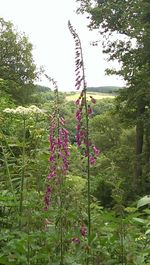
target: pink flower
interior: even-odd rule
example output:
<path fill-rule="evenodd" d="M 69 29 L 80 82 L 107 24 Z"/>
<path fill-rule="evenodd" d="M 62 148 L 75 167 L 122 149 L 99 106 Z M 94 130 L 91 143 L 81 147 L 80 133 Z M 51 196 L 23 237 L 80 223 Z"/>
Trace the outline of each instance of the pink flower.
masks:
<path fill-rule="evenodd" d="M 90 165 L 94 165 L 96 161 L 93 155 L 90 155 L 89 160 Z"/>
<path fill-rule="evenodd" d="M 77 99 L 75 102 L 76 105 L 79 105 L 80 101 L 80 99 Z"/>
<path fill-rule="evenodd" d="M 83 225 L 80 229 L 80 231 L 81 235 L 85 237 L 86 235 L 87 237 L 87 228 L 84 226 Z"/>
<path fill-rule="evenodd" d="M 72 242 L 76 244 L 80 244 L 80 240 L 77 236 L 77 238 L 73 238 L 72 241 Z"/>
<path fill-rule="evenodd" d="M 80 75 L 78 75 L 75 81 L 77 81 L 81 78 Z"/>
<path fill-rule="evenodd" d="M 80 121 L 81 119 L 81 114 L 82 112 L 79 108 L 76 112 L 76 117 L 77 121 Z"/>
<path fill-rule="evenodd" d="M 81 86 L 81 82 L 76 88 L 78 90 L 79 90 Z"/>
<path fill-rule="evenodd" d="M 85 130 L 81 130 L 80 133 L 81 138 L 82 137 L 86 137 L 86 131 Z"/>
<path fill-rule="evenodd" d="M 54 162 L 55 160 L 55 159 L 54 155 L 51 155 L 49 159 L 49 162 Z"/>
<path fill-rule="evenodd" d="M 66 170 L 68 169 L 68 161 L 66 157 L 63 157 L 63 169 Z"/>
<path fill-rule="evenodd" d="M 62 124 L 64 127 L 65 123 L 65 120 L 62 116 L 60 119 L 61 126 Z"/>
<path fill-rule="evenodd" d="M 70 156 L 70 151 L 68 149 L 64 149 L 66 156 Z"/>
<path fill-rule="evenodd" d="M 61 132 L 63 133 L 61 134 L 68 135 L 69 134 L 68 130 L 64 128 L 62 128 Z"/>
<path fill-rule="evenodd" d="M 92 108 L 88 105 L 88 114 L 90 117 L 93 113 L 93 112 Z"/>
<path fill-rule="evenodd" d="M 91 96 L 90 95 L 91 101 L 94 105 L 96 103 L 96 99 Z"/>
<path fill-rule="evenodd" d="M 48 176 L 48 177 L 46 178 L 51 179 L 56 176 L 56 172 L 54 171 L 52 171 Z"/>
<path fill-rule="evenodd" d="M 78 80 L 75 85 L 77 88 L 80 84 L 81 82 L 82 81 Z"/>
<path fill-rule="evenodd" d="M 76 133 L 78 134 L 75 136 L 77 144 L 79 147 L 81 144 L 80 133 Z"/>
<path fill-rule="evenodd" d="M 76 130 L 79 131 L 81 127 L 80 123 L 78 123 L 76 127 Z"/>
<path fill-rule="evenodd" d="M 100 153 L 100 150 L 98 149 L 94 146 L 93 145 L 93 150 L 96 156 L 97 154 L 97 157 Z"/>

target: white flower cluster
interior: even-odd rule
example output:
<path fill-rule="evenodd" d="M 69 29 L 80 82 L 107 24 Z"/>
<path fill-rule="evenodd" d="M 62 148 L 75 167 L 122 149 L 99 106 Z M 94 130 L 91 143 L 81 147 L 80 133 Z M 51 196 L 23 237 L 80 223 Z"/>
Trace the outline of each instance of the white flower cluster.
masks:
<path fill-rule="evenodd" d="M 40 109 L 36 106 L 35 105 L 31 105 L 31 106 L 27 108 L 22 106 L 17 107 L 16 109 L 8 108 L 4 109 L 3 112 L 5 113 L 12 114 L 21 115 L 25 115 L 40 114 L 44 114 L 44 111 Z"/>

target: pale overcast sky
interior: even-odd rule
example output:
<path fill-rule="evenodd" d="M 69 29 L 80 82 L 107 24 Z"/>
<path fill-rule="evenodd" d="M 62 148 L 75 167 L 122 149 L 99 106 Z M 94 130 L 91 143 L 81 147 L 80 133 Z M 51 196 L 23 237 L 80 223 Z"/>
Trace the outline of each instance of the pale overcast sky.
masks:
<path fill-rule="evenodd" d="M 81 40 L 83 49 L 87 84 L 89 86 L 104 86 L 114 85 L 121 86 L 125 83 L 116 76 L 110 77 L 106 76 L 104 72 L 107 67 L 112 66 L 106 62 L 105 57 L 102 53 L 102 49 L 100 45 L 92 47 L 89 42 L 100 39 L 100 35 L 95 31 L 90 32 L 86 26 L 88 21 L 84 15 L 77 15 L 75 12 L 77 4 L 76 4 L 75 0 L 0 0 L 0 17 L 2 17 L 6 20 L 12 21 L 19 31 L 24 32 L 29 37 L 29 41 L 33 44 L 33 56 L 37 66 L 44 66 L 46 73 L 57 81 L 60 90 L 75 90 L 74 85 L 75 76 L 74 71 L 75 68 L 74 63 L 74 44 L 72 36 L 68 30 L 67 21 L 70 20 L 73 26 L 77 31 Z M 43 85 L 49 86 L 48 82 L 44 77 L 40 84 Z"/>

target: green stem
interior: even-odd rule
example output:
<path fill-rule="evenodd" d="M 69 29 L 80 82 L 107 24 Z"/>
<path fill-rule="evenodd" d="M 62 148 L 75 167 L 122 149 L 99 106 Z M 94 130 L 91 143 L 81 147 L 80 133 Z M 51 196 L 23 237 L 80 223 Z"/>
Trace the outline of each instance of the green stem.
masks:
<path fill-rule="evenodd" d="M 59 176 L 60 174 L 60 189 L 59 193 L 60 197 L 60 265 L 61 265 L 65 264 L 63 263 L 64 257 L 63 238 L 63 189 L 62 191 L 63 187 L 63 173 L 62 175 L 60 171 L 58 174 Z M 58 129 L 57 134 L 59 135 L 57 135 L 59 138 L 60 130 L 60 122 L 59 118 L 60 120 L 59 105 L 59 99 L 58 88 L 56 88 L 56 105 L 57 111 L 56 109 L 57 113 L 57 131 Z M 59 160 L 59 153 L 58 155 L 58 162 Z"/>
<path fill-rule="evenodd" d="M 89 118 L 88 114 L 87 97 L 87 89 L 85 77 L 85 72 L 84 65 L 83 54 L 81 42 L 79 36 L 78 37 L 80 45 L 81 57 L 82 63 L 82 67 L 83 85 L 83 90 L 85 102 L 84 103 L 85 108 L 86 126 L 86 141 L 87 159 L 87 205 L 88 223 L 88 255 L 89 253 L 91 242 L 91 206 L 90 208 L 91 203 L 91 199 L 90 192 L 91 194 L 90 177 L 90 158 L 89 141 Z M 89 264 L 89 258 L 87 258 L 87 264 Z"/>
<path fill-rule="evenodd" d="M 28 222 L 27 226 L 28 224 L 27 231 L 28 235 L 27 244 L 27 261 L 28 265 L 30 265 L 30 210 L 28 213 Z"/>
<path fill-rule="evenodd" d="M 120 235 L 121 239 L 120 237 L 121 251 L 121 264 L 124 265 L 124 232 L 123 217 L 121 213 L 121 234 Z"/>
<path fill-rule="evenodd" d="M 3 146 L 1 145 L 2 150 L 4 158 L 4 161 L 5 165 L 8 178 L 9 183 L 11 188 L 11 192 L 12 192 L 15 203 L 17 203 L 17 201 L 15 193 L 13 186 L 13 185 L 10 172 L 9 167 L 7 160 L 7 159 Z"/>
<path fill-rule="evenodd" d="M 62 184 L 60 187 L 61 191 L 60 189 L 60 261 L 61 259 L 60 265 L 63 265 L 64 254 L 63 247 L 63 223 L 62 208 L 63 207 L 62 200 Z"/>
<path fill-rule="evenodd" d="M 21 180 L 20 195 L 20 200 L 19 215 L 19 226 L 21 230 L 22 225 L 22 221 L 21 218 L 22 220 L 23 206 L 23 196 L 24 186 L 25 170 L 25 130 L 26 126 L 25 119 L 23 116 L 23 139 L 22 154 L 22 173 Z"/>
<path fill-rule="evenodd" d="M 90 246 L 91 229 L 91 211 L 90 207 L 91 203 L 90 188 L 91 190 L 90 181 L 90 159 L 89 142 L 89 123 L 88 112 L 86 96 L 86 90 L 85 92 L 85 109 L 86 115 L 85 113 L 86 117 L 86 141 L 87 157 L 87 192 L 88 208 L 87 210 L 88 214 L 88 246 Z"/>
<path fill-rule="evenodd" d="M 91 198 L 90 193 L 91 193 L 90 189 L 91 191 L 90 180 L 90 159 L 89 142 L 89 125 L 88 110 L 86 96 L 86 89 L 85 92 L 85 110 L 86 114 L 85 112 L 86 118 L 86 141 L 87 157 L 87 205 L 88 203 L 87 207 L 88 221 L 88 254 L 89 254 L 91 243 L 91 206 L 90 208 L 91 204 Z M 87 259 L 87 264 L 89 264 L 89 256 Z"/>

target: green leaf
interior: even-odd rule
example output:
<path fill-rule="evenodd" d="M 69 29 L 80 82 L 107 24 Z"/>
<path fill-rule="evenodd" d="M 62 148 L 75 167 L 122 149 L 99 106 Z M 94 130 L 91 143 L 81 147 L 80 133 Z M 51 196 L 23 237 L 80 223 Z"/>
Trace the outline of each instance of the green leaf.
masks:
<path fill-rule="evenodd" d="M 125 211 L 129 213 L 133 213 L 137 211 L 137 208 L 133 207 L 127 207 L 126 206 Z"/>
<path fill-rule="evenodd" d="M 145 220 L 140 218 L 133 218 L 134 221 L 140 223 L 141 224 L 145 224 Z"/>
<path fill-rule="evenodd" d="M 149 229 L 145 232 L 145 236 L 146 235 L 150 234 L 150 229 Z"/>
<path fill-rule="evenodd" d="M 0 264 L 7 265 L 13 265 L 16 264 L 8 261 L 7 261 L 5 257 L 0 257 Z"/>
<path fill-rule="evenodd" d="M 150 196 L 148 195 L 145 196 L 138 201 L 137 206 L 139 208 L 146 205 L 150 204 Z"/>
<path fill-rule="evenodd" d="M 149 215 L 150 215 L 150 209 L 144 209 L 144 212 Z"/>

